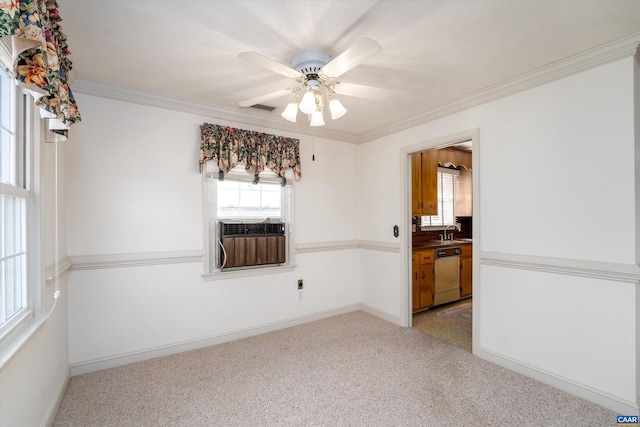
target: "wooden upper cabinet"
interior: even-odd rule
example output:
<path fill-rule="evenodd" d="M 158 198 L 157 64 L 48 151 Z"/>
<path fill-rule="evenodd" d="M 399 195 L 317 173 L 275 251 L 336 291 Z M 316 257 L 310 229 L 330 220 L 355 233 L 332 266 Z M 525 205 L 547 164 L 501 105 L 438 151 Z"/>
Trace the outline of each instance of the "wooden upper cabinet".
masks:
<path fill-rule="evenodd" d="M 465 166 L 468 170 L 472 170 L 472 155 L 470 151 L 462 150 L 450 147 L 437 150 L 437 160 L 440 164 L 444 165 L 447 163 L 451 163 L 458 167 L 461 166 Z"/>
<path fill-rule="evenodd" d="M 411 160 L 412 164 L 412 216 L 429 216 L 438 214 L 437 185 L 437 180 L 438 164 L 444 165 L 451 163 L 458 167 L 463 166 L 470 170 L 472 167 L 472 152 L 449 147 L 442 149 L 426 151 L 419 153 L 412 154 Z M 470 211 L 469 213 L 462 213 L 459 215 L 471 215 Z M 470 198 L 469 200 L 469 212 L 470 210 Z"/>
<path fill-rule="evenodd" d="M 412 216 L 420 216 L 421 214 L 422 199 L 421 198 L 421 190 L 422 186 L 421 181 L 422 174 L 421 169 L 421 153 L 416 153 L 411 156 L 412 178 Z"/>
<path fill-rule="evenodd" d="M 420 153 L 416 153 L 412 155 L 412 216 L 419 216 L 438 215 L 437 192 L 437 173 L 438 163 L 436 155 L 437 151 L 427 151 Z"/>

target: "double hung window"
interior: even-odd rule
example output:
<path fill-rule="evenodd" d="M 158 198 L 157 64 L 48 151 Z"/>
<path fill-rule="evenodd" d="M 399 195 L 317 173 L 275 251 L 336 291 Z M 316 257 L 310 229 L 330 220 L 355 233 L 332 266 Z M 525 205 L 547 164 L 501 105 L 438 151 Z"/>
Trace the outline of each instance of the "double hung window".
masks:
<path fill-rule="evenodd" d="M 30 259 L 29 246 L 29 217 L 31 205 L 30 182 L 30 145 L 28 141 L 30 137 L 30 113 L 33 103 L 28 94 L 15 85 L 15 80 L 4 71 L 0 69 L 0 226 L 0 337 L 6 336 L 17 326 L 32 316 L 33 312 L 32 301 L 33 297 L 29 284 L 32 278 L 28 276 Z"/>
<path fill-rule="evenodd" d="M 456 224 L 455 220 L 456 216 L 455 207 L 457 181 L 460 174 L 458 170 L 439 167 L 437 175 L 438 215 L 426 216 L 421 217 L 421 227 L 432 227 L 436 229 Z"/>
<path fill-rule="evenodd" d="M 254 176 L 246 172 L 243 165 L 239 165 L 224 176 L 224 180 L 218 180 L 218 169 L 213 162 L 207 162 L 205 175 L 208 204 L 207 222 L 208 250 L 206 273 L 213 273 L 225 270 L 242 270 L 291 264 L 289 243 L 291 234 L 293 185 L 282 185 L 282 179 L 270 170 L 261 171 L 259 182 L 254 183 Z"/>

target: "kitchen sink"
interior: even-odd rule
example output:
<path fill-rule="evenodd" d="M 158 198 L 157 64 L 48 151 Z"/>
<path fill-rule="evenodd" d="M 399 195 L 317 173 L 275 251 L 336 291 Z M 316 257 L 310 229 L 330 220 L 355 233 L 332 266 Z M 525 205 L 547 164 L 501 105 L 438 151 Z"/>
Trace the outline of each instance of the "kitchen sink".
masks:
<path fill-rule="evenodd" d="M 439 240 L 435 240 L 431 241 L 433 245 L 434 244 L 442 245 L 463 244 L 470 243 L 473 241 L 470 239 L 456 239 L 454 240 L 447 240 L 443 241 Z"/>

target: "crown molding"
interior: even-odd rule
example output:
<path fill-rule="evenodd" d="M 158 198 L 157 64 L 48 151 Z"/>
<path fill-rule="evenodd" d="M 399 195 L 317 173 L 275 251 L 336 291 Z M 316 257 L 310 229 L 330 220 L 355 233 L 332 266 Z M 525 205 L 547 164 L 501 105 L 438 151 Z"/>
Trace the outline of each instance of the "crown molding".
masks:
<path fill-rule="evenodd" d="M 73 92 L 141 105 L 166 109 L 203 116 L 208 116 L 221 121 L 240 123 L 260 128 L 268 128 L 285 132 L 301 134 L 353 143 L 361 142 L 357 136 L 348 133 L 336 131 L 326 127 L 322 128 L 296 125 L 284 120 L 279 117 L 267 116 L 268 112 L 253 109 L 245 111 L 199 102 L 187 100 L 158 93 L 89 79 L 79 76 L 72 85 Z"/>
<path fill-rule="evenodd" d="M 635 55 L 640 48 L 640 31 L 632 34 L 547 65 L 463 96 L 428 112 L 407 119 L 390 126 L 378 129 L 361 135 L 362 142 L 366 142 L 404 130 L 449 115 L 508 96 L 606 64 Z"/>
<path fill-rule="evenodd" d="M 388 126 L 358 135 L 333 130 L 327 127 L 317 128 L 292 124 L 261 111 L 245 111 L 182 99 L 144 90 L 110 84 L 80 77 L 73 83 L 73 91 L 79 93 L 132 103 L 184 112 L 204 116 L 209 116 L 221 121 L 236 122 L 257 127 L 266 127 L 271 129 L 359 144 L 371 141 L 392 134 L 474 107 L 548 83 L 568 76 L 635 55 L 640 45 L 640 31 L 547 65 L 463 96 L 434 109 Z"/>

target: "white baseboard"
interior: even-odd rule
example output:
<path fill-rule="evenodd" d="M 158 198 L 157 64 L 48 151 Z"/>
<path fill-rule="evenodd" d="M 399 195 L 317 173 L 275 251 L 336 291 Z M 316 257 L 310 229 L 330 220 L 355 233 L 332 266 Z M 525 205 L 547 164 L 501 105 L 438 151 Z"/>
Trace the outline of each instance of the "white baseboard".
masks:
<path fill-rule="evenodd" d="M 361 310 L 376 317 L 380 318 L 396 325 L 401 326 L 401 319 L 397 316 L 392 315 L 386 312 L 373 307 L 366 304 L 360 304 Z"/>
<path fill-rule="evenodd" d="M 256 327 L 238 330 L 204 338 L 124 354 L 71 364 L 71 376 L 79 375 L 156 358 L 198 349 L 279 330 L 346 313 L 361 310 L 362 306 L 358 304 L 352 304 L 346 306 L 280 321 L 267 324 Z"/>
<path fill-rule="evenodd" d="M 70 377 L 70 369 L 67 369 L 66 375 L 59 385 L 48 409 L 47 410 L 46 416 L 42 423 L 42 427 L 48 427 L 53 425 L 54 421 L 63 398 L 65 392 L 67 388 Z"/>
<path fill-rule="evenodd" d="M 568 379 L 526 364 L 517 361 L 486 349 L 474 347 L 473 354 L 483 359 L 505 368 L 561 390 L 609 409 L 621 415 L 637 415 L 639 412 L 639 408 L 636 402 L 627 401 L 620 398 Z"/>

